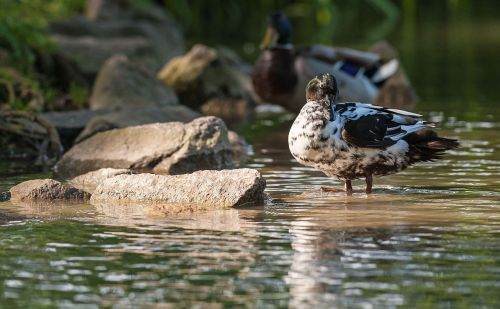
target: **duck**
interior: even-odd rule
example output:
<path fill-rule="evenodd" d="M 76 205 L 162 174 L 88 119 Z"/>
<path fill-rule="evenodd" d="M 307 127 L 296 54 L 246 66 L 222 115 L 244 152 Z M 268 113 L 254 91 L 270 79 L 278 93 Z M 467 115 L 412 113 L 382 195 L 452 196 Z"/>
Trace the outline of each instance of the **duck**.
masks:
<path fill-rule="evenodd" d="M 271 14 L 268 20 L 267 30 L 261 46 L 261 51 L 254 65 L 251 75 L 251 79 L 254 91 L 261 101 L 280 105 L 292 112 L 299 112 L 304 103 L 305 93 L 305 87 L 308 81 L 316 75 L 327 72 L 335 74 L 338 80 L 343 100 L 371 102 L 378 94 L 385 81 L 398 72 L 399 64 L 397 59 L 382 59 L 379 54 L 346 48 L 339 48 L 321 45 L 313 45 L 295 48 L 292 43 L 292 26 L 286 14 L 280 11 Z"/>
<path fill-rule="evenodd" d="M 344 189 L 348 196 L 353 194 L 352 180 L 363 178 L 366 180 L 366 194 L 372 193 L 373 176 L 382 176 L 397 173 L 418 162 L 431 161 L 441 158 L 446 151 L 458 147 L 460 143 L 455 139 L 441 137 L 433 130 L 435 123 L 422 120 L 422 115 L 397 109 L 392 109 L 367 103 L 352 102 L 336 103 L 339 93 L 338 82 L 331 73 L 323 73 L 310 80 L 306 88 L 306 102 L 291 126 L 288 137 L 289 150 L 298 163 L 318 169 L 329 177 L 335 177 L 345 181 Z M 334 188 L 320 188 L 324 191 L 339 191 Z"/>

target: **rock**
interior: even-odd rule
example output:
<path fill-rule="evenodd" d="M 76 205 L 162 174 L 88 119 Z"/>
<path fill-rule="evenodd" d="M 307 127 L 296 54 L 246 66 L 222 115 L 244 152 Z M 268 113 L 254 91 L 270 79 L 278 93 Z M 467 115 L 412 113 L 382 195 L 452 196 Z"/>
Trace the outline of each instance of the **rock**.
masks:
<path fill-rule="evenodd" d="M 254 106 L 255 102 L 252 95 L 249 76 L 244 73 L 239 64 L 235 64 L 235 59 L 226 57 L 227 53 L 219 52 L 215 49 L 200 44 L 196 44 L 189 52 L 182 56 L 176 57 L 166 64 L 158 74 L 158 78 L 176 91 L 182 104 L 188 105 L 193 108 L 198 108 L 208 101 L 214 98 L 221 98 L 233 100 L 235 103 L 239 100 L 245 100 L 249 106 Z"/>
<path fill-rule="evenodd" d="M 74 143 L 78 143 L 87 138 L 97 133 L 117 128 L 123 128 L 127 127 L 153 123 L 175 122 L 188 122 L 200 116 L 200 114 L 182 105 L 171 105 L 173 106 L 157 107 L 154 106 L 150 107 L 126 109 L 121 111 L 106 113 L 101 115 L 97 115 L 89 121 L 85 128 L 76 139 Z"/>
<path fill-rule="evenodd" d="M 74 143 L 78 143 L 94 134 L 112 129 L 159 122 L 174 122 L 172 121 L 187 122 L 193 120 L 201 115 L 185 106 L 181 105 L 170 105 L 172 106 L 159 107 L 131 108 L 118 111 L 99 110 L 95 111 L 83 110 L 59 112 L 53 112 L 43 113 L 42 116 L 54 126 L 59 134 L 61 141 L 65 148 L 71 147 Z"/>
<path fill-rule="evenodd" d="M 75 62 L 81 71 L 91 78 L 95 76 L 102 64 L 111 56 L 117 53 L 125 54 L 135 61 L 144 65 L 153 71 L 157 71 L 169 59 L 182 53 L 184 49 L 183 37 L 179 27 L 173 18 L 169 16 L 165 9 L 151 4 L 135 5 L 129 1 L 97 1 L 88 1 L 87 16 L 76 16 L 65 21 L 59 21 L 50 25 L 50 30 L 53 39 L 56 43 L 60 52 Z"/>
<path fill-rule="evenodd" d="M 85 11 L 85 16 L 89 19 L 93 21 L 101 19 L 105 19 L 103 20 L 114 18 L 122 12 L 122 8 L 121 7 L 125 1 L 121 2 L 117 1 L 101 0 L 88 0 Z"/>
<path fill-rule="evenodd" d="M 119 38 L 75 37 L 68 37 L 60 35 L 52 35 L 51 37 L 60 48 L 59 52 L 76 63 L 80 71 L 90 80 L 94 78 L 102 65 L 109 57 L 116 53 L 123 54 L 153 69 L 156 65 L 157 60 L 151 50 L 155 47 L 146 39 L 141 37 Z M 143 59 L 138 59 L 141 54 Z"/>
<path fill-rule="evenodd" d="M 90 100 L 90 108 L 93 110 L 107 109 L 140 108 L 153 106 L 160 107 L 176 105 L 178 101 L 176 94 L 153 76 L 145 69 L 139 65 L 132 63 L 125 55 L 115 55 L 106 61 L 99 73 L 95 82 Z"/>
<path fill-rule="evenodd" d="M 246 160 L 251 153 L 253 152 L 252 148 L 246 141 L 243 137 L 239 136 L 236 132 L 232 131 L 228 131 L 228 139 L 232 149 L 233 160 L 241 162 Z"/>
<path fill-rule="evenodd" d="M 178 149 L 175 153 L 164 159 L 153 168 L 153 173 L 174 175 L 188 173 L 199 170 L 208 169 L 221 169 L 234 167 L 231 146 L 229 143 L 227 129 L 223 121 L 215 117 L 203 117 L 195 120 L 185 126 L 185 133 L 182 147 Z"/>
<path fill-rule="evenodd" d="M 68 181 L 68 184 L 73 186 L 78 189 L 87 192 L 91 194 L 95 191 L 96 187 L 107 179 L 117 176 L 117 175 L 128 174 L 128 175 L 134 173 L 129 169 L 119 169 L 107 168 L 103 168 L 98 170 L 87 173 L 76 177 Z"/>
<path fill-rule="evenodd" d="M 11 196 L 11 194 L 8 190 L 7 192 L 1 192 L 0 195 L 0 202 L 2 202 L 10 200 Z"/>
<path fill-rule="evenodd" d="M 396 73 L 385 82 L 381 88 L 377 96 L 373 99 L 372 103 L 386 107 L 397 108 L 409 108 L 417 102 L 418 98 L 401 64 L 396 72 Z M 373 45 L 370 50 L 371 51 L 379 55 L 382 62 L 388 61 L 392 59 L 398 59 L 398 52 L 389 44 L 384 40 Z"/>
<path fill-rule="evenodd" d="M 378 94 L 374 99 L 372 103 L 374 104 L 383 106 L 388 108 L 392 108 L 407 109 L 413 106 L 417 102 L 417 97 L 407 77 L 402 68 L 400 68 L 396 73 L 387 80 L 381 88 Z"/>
<path fill-rule="evenodd" d="M 106 111 L 74 110 L 76 111 L 52 112 L 43 113 L 42 116 L 55 127 L 60 137 L 62 143 L 65 148 L 69 148 L 73 143 L 73 142 L 82 131 L 91 119 L 104 113 Z"/>
<path fill-rule="evenodd" d="M 251 105 L 248 101 L 241 98 L 230 98 L 216 97 L 211 99 L 206 102 L 200 107 L 200 111 L 205 115 L 210 115 L 218 117 L 224 120 L 225 123 L 229 126 L 235 126 L 239 124 L 246 123 L 254 114 L 255 109 L 252 103 Z"/>
<path fill-rule="evenodd" d="M 150 174 L 120 175 L 106 180 L 96 188 L 91 200 L 93 204 L 116 202 L 123 203 L 152 203 L 182 205 L 193 205 L 193 207 L 200 207 L 223 208 L 263 203 L 266 182 L 257 170 L 249 169 L 236 169 L 219 171 L 207 170 L 195 172 L 191 174 L 168 176 Z"/>
<path fill-rule="evenodd" d="M 186 124 L 176 122 L 151 124 L 112 130 L 99 133 L 72 147 L 55 166 L 55 172 L 58 177 L 65 178 L 71 178 L 92 171 L 107 167 L 114 168 L 124 168 L 136 170 L 152 170 L 158 173 L 178 174 L 191 172 L 202 169 L 217 169 L 230 168 L 234 166 L 231 154 L 231 146 L 228 140 L 226 127 L 222 120 L 215 117 L 203 117 Z"/>
<path fill-rule="evenodd" d="M 16 201 L 33 201 L 40 200 L 44 201 L 51 200 L 74 200 L 83 201 L 90 198 L 90 194 L 59 182 L 51 179 L 36 179 L 23 182 L 15 186 L 10 189 L 11 196 L 11 200 Z"/>
<path fill-rule="evenodd" d="M 4 110 L 0 109 L 0 130 L 2 133 L 2 137 L 6 137 L 10 139 L 14 145 L 22 150 L 24 156 L 29 155 L 29 157 L 36 156 L 35 164 L 43 165 L 46 164 L 52 164 L 52 160 L 59 158 L 63 151 L 59 136 L 55 127 L 40 114 L 28 112 Z M 0 147 L 0 152 L 6 151 L 9 147 Z M 9 155 L 7 152 L 5 155 Z"/>

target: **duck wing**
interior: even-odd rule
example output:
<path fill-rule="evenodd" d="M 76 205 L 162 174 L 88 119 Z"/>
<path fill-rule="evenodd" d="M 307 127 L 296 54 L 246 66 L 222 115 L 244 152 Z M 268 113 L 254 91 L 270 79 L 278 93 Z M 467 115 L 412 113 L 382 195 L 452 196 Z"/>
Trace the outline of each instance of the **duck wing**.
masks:
<path fill-rule="evenodd" d="M 339 113 L 346 120 L 341 133 L 343 139 L 350 144 L 358 147 L 377 148 L 386 148 L 396 143 L 409 134 L 431 125 L 429 123 L 419 120 L 420 115 L 400 110 L 382 108 L 384 107 L 369 104 L 355 103 L 342 103 L 335 106 L 335 111 Z"/>

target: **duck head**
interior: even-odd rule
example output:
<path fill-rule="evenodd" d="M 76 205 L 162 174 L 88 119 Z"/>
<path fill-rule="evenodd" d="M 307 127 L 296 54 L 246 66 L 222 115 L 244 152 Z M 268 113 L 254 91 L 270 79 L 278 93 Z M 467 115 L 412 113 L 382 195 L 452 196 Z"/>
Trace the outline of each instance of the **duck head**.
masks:
<path fill-rule="evenodd" d="M 332 74 L 328 73 L 324 73 L 316 76 L 310 81 L 306 87 L 306 101 L 325 101 L 329 102 L 332 106 L 335 104 L 336 98 L 338 95 L 338 89 L 337 82 L 335 78 Z"/>
<path fill-rule="evenodd" d="M 278 11 L 270 15 L 268 21 L 268 25 L 266 33 L 264 38 L 261 44 L 262 49 L 279 46 L 286 46 L 291 44 L 292 27 L 285 13 Z"/>

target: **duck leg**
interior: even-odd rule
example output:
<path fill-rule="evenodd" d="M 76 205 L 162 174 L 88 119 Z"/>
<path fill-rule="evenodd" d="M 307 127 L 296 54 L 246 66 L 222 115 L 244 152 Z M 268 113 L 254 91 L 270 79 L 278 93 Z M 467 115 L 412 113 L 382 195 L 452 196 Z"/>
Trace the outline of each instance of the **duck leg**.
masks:
<path fill-rule="evenodd" d="M 370 194 L 372 193 L 373 179 L 372 175 L 367 175 L 366 178 L 366 194 Z"/>
<path fill-rule="evenodd" d="M 351 180 L 346 179 L 345 182 L 345 191 L 347 195 L 351 195 L 353 194 L 353 190 L 351 182 Z"/>

